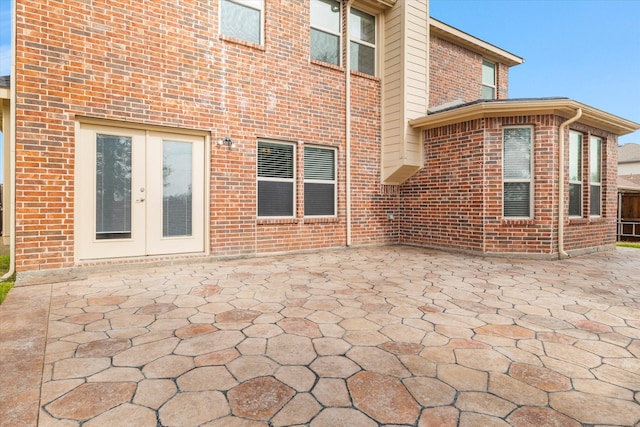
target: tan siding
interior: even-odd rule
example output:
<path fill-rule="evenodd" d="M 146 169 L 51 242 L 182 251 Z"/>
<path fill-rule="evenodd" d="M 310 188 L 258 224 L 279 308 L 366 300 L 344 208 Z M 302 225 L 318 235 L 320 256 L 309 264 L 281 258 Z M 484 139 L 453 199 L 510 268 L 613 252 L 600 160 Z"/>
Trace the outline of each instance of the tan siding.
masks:
<path fill-rule="evenodd" d="M 422 141 L 418 131 L 413 130 L 407 125 L 408 120 L 422 116 L 426 113 L 428 102 L 428 6 L 428 0 L 399 1 L 386 15 L 385 36 L 385 52 L 383 76 L 384 87 L 382 100 L 385 118 L 383 134 L 382 181 L 388 184 L 398 184 L 409 178 L 423 166 Z"/>

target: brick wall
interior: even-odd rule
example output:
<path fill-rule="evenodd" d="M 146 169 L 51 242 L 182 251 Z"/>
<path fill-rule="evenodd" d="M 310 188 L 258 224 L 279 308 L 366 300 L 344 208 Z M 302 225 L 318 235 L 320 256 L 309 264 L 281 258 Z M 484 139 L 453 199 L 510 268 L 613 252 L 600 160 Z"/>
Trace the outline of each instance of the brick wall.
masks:
<path fill-rule="evenodd" d="M 466 102 L 474 101 L 482 98 L 482 65 L 483 57 L 479 54 L 435 36 L 431 36 L 430 45 L 430 62 L 429 109 L 443 104 L 459 100 Z M 498 100 L 508 98 L 508 66 L 498 63 L 496 67 L 497 88 L 496 92 Z"/>
<path fill-rule="evenodd" d="M 425 168 L 404 185 L 401 193 L 403 209 L 400 236 L 402 242 L 424 246 L 484 253 L 557 254 L 559 137 L 558 128 L 565 119 L 550 115 L 536 115 L 498 118 L 485 118 L 432 129 L 425 131 Z M 589 133 L 603 138 L 603 214 L 601 218 L 588 218 L 588 181 L 583 184 L 584 215 L 583 219 L 570 219 L 565 215 L 565 251 L 590 250 L 615 243 L 616 201 L 616 138 L 610 134 L 575 122 L 570 128 L 584 133 L 587 142 Z M 533 125 L 534 131 L 534 214 L 532 219 L 504 219 L 502 212 L 502 128 L 513 125 Z M 588 179 L 588 148 L 585 144 L 583 154 L 584 178 Z M 565 178 L 565 208 L 568 216 L 568 178 Z M 568 159 L 568 144 L 565 145 L 565 159 Z"/>
<path fill-rule="evenodd" d="M 213 142 L 228 135 L 236 142 L 232 148 L 212 144 L 210 150 L 210 251 L 215 257 L 344 245 L 346 240 L 345 201 L 345 71 L 341 68 L 319 64 L 309 60 L 308 1 L 269 1 L 262 47 L 218 35 L 218 3 L 193 0 L 141 2 L 132 0 L 40 1 L 17 0 L 17 45 L 16 266 L 18 271 L 68 267 L 74 265 L 74 168 L 76 116 L 82 116 L 211 132 Z M 398 192 L 388 191 L 379 185 L 380 127 L 380 80 L 353 74 L 352 92 L 353 112 L 353 200 L 353 244 L 383 243 L 397 240 L 397 224 L 386 219 L 386 212 L 397 209 Z M 256 219 L 256 148 L 259 137 L 296 143 L 298 166 L 296 219 L 281 221 Z M 338 216 L 334 219 L 303 219 L 303 195 L 302 164 L 304 143 L 338 148 Z"/>

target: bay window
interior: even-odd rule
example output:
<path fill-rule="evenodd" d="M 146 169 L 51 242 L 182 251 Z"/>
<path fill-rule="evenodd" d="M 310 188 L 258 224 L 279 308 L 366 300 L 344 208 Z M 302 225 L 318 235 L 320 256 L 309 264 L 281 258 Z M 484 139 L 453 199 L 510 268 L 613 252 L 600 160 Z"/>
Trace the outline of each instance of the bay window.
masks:
<path fill-rule="evenodd" d="M 582 141 L 583 135 L 577 132 L 570 131 L 569 140 L 569 216 L 576 217 L 582 217 Z"/>
<path fill-rule="evenodd" d="M 591 136 L 589 146 L 589 181 L 590 203 L 590 216 L 600 216 L 601 214 L 602 175 L 601 171 L 602 163 L 602 140 L 599 138 Z"/>
<path fill-rule="evenodd" d="M 532 175 L 533 167 L 532 144 L 532 127 L 508 127 L 503 129 L 503 217 L 532 218 Z"/>

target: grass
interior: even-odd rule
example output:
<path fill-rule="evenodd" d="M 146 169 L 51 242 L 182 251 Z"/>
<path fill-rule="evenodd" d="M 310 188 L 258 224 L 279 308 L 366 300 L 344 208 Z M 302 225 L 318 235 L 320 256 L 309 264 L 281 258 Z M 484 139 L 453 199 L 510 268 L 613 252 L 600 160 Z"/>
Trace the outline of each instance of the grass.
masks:
<path fill-rule="evenodd" d="M 638 242 L 619 242 L 618 241 L 617 246 L 624 247 L 628 247 L 640 249 L 640 243 Z"/>
<path fill-rule="evenodd" d="M 0 304 L 3 302 L 11 288 L 14 286 L 15 278 L 15 274 L 5 282 L 0 282 Z M 0 258 L 0 275 L 2 275 L 9 270 L 10 262 L 10 255 L 2 255 Z"/>

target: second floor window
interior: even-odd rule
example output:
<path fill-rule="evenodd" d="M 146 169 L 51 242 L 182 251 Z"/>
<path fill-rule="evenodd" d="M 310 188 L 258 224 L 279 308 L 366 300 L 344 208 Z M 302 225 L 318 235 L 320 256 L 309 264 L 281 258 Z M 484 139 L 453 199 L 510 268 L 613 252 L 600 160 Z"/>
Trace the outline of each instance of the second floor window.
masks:
<path fill-rule="evenodd" d="M 483 60 L 482 67 L 482 99 L 496 99 L 496 81 L 495 64 L 489 61 Z"/>
<path fill-rule="evenodd" d="M 590 202 L 590 216 L 601 216 L 602 171 L 602 156 L 601 152 L 602 146 L 602 140 L 594 136 L 590 137 L 589 150 L 589 182 Z"/>
<path fill-rule="evenodd" d="M 569 139 L 569 216 L 578 217 L 582 216 L 582 134 L 571 131 Z"/>
<path fill-rule="evenodd" d="M 262 40 L 262 24 L 263 0 L 221 0 L 220 7 L 220 30 L 221 34 L 256 44 L 261 44 Z"/>
<path fill-rule="evenodd" d="M 350 16 L 350 47 L 351 51 L 350 58 L 352 70 L 358 71 L 366 74 L 375 75 L 376 69 L 376 17 L 356 9 L 351 9 Z"/>
<path fill-rule="evenodd" d="M 311 0 L 311 32 L 310 36 L 311 58 L 320 61 L 336 65 L 340 65 L 341 37 L 341 7 L 339 2 L 335 0 Z"/>
<path fill-rule="evenodd" d="M 533 157 L 532 154 L 532 127 L 510 127 L 503 130 L 503 217 L 531 218 Z"/>

